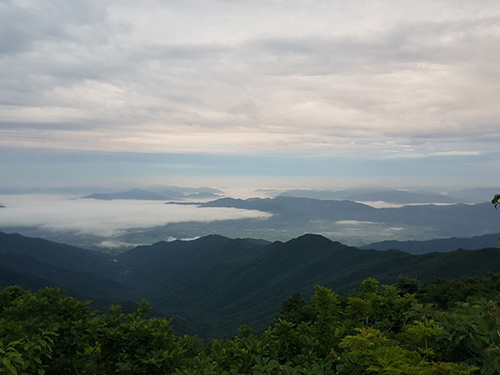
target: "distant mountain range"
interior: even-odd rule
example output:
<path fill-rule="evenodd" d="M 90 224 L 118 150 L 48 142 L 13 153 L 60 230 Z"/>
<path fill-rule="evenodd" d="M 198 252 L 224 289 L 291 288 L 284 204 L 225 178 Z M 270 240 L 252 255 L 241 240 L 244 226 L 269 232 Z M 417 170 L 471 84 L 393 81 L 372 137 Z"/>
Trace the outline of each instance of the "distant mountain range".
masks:
<path fill-rule="evenodd" d="M 117 243 L 134 244 L 151 244 L 169 237 L 176 238 L 189 238 L 217 234 L 232 238 L 242 237 L 259 238 L 271 241 L 279 240 L 283 241 L 309 233 L 317 233 L 346 244 L 360 247 L 371 243 L 389 240 L 428 240 L 437 238 L 468 237 L 497 233 L 500 227 L 499 211 L 494 209 L 489 200 L 485 203 L 437 205 L 424 204 L 387 208 L 377 208 L 364 204 L 346 200 L 326 200 L 280 196 L 273 198 L 261 198 L 241 199 L 212 197 L 214 189 L 206 188 L 193 189 L 172 187 L 169 191 L 159 189 L 155 191 L 136 189 L 123 192 L 96 194 L 85 196 L 89 198 L 109 200 L 116 199 L 155 200 L 171 204 L 198 206 L 192 212 L 200 213 L 200 217 L 206 217 L 203 209 L 209 207 L 220 207 L 262 211 L 272 214 L 267 219 L 262 218 L 226 220 L 219 215 L 217 221 L 196 221 L 196 215 L 191 222 L 168 223 L 168 217 L 164 218 L 167 224 L 137 229 L 127 229 L 112 238 L 96 235 L 84 235 L 76 231 L 53 231 L 42 226 L 10 228 L 0 226 L 0 230 L 14 232 L 95 249 L 103 242 L 112 240 Z M 495 241 L 491 246 L 497 246 Z"/>
<path fill-rule="evenodd" d="M 495 247 L 499 234 L 486 234 L 488 235 L 476 236 L 469 238 L 459 238 L 455 237 L 443 239 L 437 239 L 425 241 L 383 241 L 360 247 L 362 249 L 385 250 L 395 249 L 416 255 L 434 252 L 447 252 L 454 251 L 458 249 L 474 250 L 491 247 Z"/>
<path fill-rule="evenodd" d="M 0 186 L 0 194 L 14 195 L 25 194 L 65 194 L 86 195 L 99 192 L 99 194 L 108 193 L 118 193 L 131 190 L 131 187 L 124 184 L 113 184 L 115 185 L 105 187 L 89 186 L 67 187 L 47 187 L 43 188 L 35 187 L 4 187 Z M 184 187 L 160 185 L 153 185 L 139 188 L 138 190 L 142 190 L 154 193 L 160 193 L 164 191 L 169 191 L 179 193 L 186 195 L 200 193 L 206 193 L 221 194 L 224 192 L 216 188 L 204 187 Z M 136 186 L 132 190 L 138 189 Z"/>
<path fill-rule="evenodd" d="M 460 200 L 456 199 L 440 194 L 421 194 L 403 191 L 394 190 L 392 191 L 384 191 L 363 193 L 349 196 L 346 200 L 359 201 L 380 201 L 398 204 L 423 204 L 446 203 L 460 203 Z"/>
<path fill-rule="evenodd" d="M 272 213 L 273 217 L 264 221 L 253 221 L 247 228 L 254 226 L 264 226 L 268 228 L 291 230 L 299 226 L 304 231 L 324 233 L 331 232 L 342 234 L 350 226 L 362 227 L 364 231 L 370 231 L 371 226 L 384 229 L 388 233 L 387 228 L 397 231 L 406 230 L 411 237 L 411 230 L 418 239 L 419 231 L 426 230 L 433 235 L 429 237 L 449 237 L 456 236 L 467 237 L 477 235 L 490 234 L 498 231 L 498 213 L 489 202 L 475 205 L 457 204 L 444 206 L 428 205 L 406 206 L 395 208 L 374 208 L 367 205 L 350 201 L 319 200 L 315 199 L 279 196 L 273 199 L 264 199 L 256 198 L 244 200 L 229 198 L 224 198 L 202 204 L 201 207 L 230 207 L 264 211 Z M 365 235 L 361 231 L 356 234 L 361 239 Z"/>
<path fill-rule="evenodd" d="M 192 326 L 186 325 L 182 319 L 184 329 L 193 330 L 205 338 L 234 335 L 239 324 L 249 324 L 258 330 L 264 328 L 280 310 L 281 301 L 297 291 L 309 296 L 316 284 L 326 285 L 336 291 L 347 291 L 356 287 L 365 278 L 374 277 L 385 283 L 394 283 L 401 274 L 425 280 L 441 277 L 481 276 L 491 272 L 500 272 L 500 251 L 496 248 L 471 251 L 462 250 L 445 253 L 432 253 L 424 255 L 413 255 L 399 251 L 363 250 L 347 246 L 318 235 L 307 235 L 285 242 L 269 242 L 249 239 L 231 239 L 217 235 L 207 236 L 191 241 L 160 242 L 150 246 L 140 246 L 119 255 L 102 254 L 48 241 L 0 232 L 0 287 L 15 284 L 34 289 L 47 286 L 62 286 L 78 297 L 94 299 L 100 306 L 119 301 L 136 301 L 146 297 L 157 313 L 186 319 Z"/>
<path fill-rule="evenodd" d="M 499 187 L 488 187 L 484 188 L 472 188 L 455 191 L 450 191 L 449 196 L 459 199 L 465 202 L 474 203 L 480 203 L 489 201 L 493 198 L 495 194 L 499 194 Z"/>
<path fill-rule="evenodd" d="M 396 204 L 421 204 L 444 203 L 459 203 L 463 201 L 446 195 L 435 193 L 421 193 L 398 190 L 393 190 L 385 189 L 381 190 L 373 189 L 347 189 L 338 191 L 330 191 L 324 190 L 320 191 L 308 190 L 292 190 L 282 193 L 282 196 L 306 198 L 326 200 L 343 200 L 369 202 L 381 201 Z"/>
<path fill-rule="evenodd" d="M 290 190 L 281 193 L 282 196 L 328 200 L 345 200 L 369 202 L 380 201 L 396 204 L 405 204 L 460 203 L 482 203 L 490 201 L 493 196 L 498 193 L 498 188 L 480 188 L 449 191 L 446 193 L 440 193 L 433 191 L 422 191 L 414 190 L 410 191 L 393 189 L 369 188 L 353 188 L 355 189 L 331 190 L 306 190 L 302 189 Z"/>
<path fill-rule="evenodd" d="M 83 199 L 91 199 L 108 200 L 123 199 L 146 200 L 161 200 L 180 199 L 184 197 L 182 193 L 171 191 L 164 191 L 160 193 L 155 193 L 147 191 L 140 189 L 134 189 L 123 192 L 107 193 L 96 193 L 89 195 L 83 197 Z"/>
<path fill-rule="evenodd" d="M 116 200 L 114 199 L 137 200 L 181 200 L 186 198 L 199 199 L 207 199 L 219 197 L 219 190 L 207 188 L 200 188 L 199 190 L 188 188 L 184 189 L 164 190 L 159 192 L 155 192 L 139 189 L 134 189 L 123 192 L 103 193 L 95 193 L 83 197 L 83 199 Z"/>
<path fill-rule="evenodd" d="M 388 240 L 428 240 L 437 238 L 468 237 L 498 233 L 500 226 L 499 211 L 494 209 L 490 202 L 477 204 L 427 205 L 404 206 L 395 208 L 376 208 L 360 203 L 349 201 L 329 200 L 278 196 L 274 198 L 255 198 L 245 199 L 223 198 L 203 203 L 167 202 L 171 204 L 187 204 L 202 207 L 226 207 L 267 212 L 273 215 L 266 219 L 246 219 L 208 222 L 172 223 L 164 226 L 142 230 L 141 235 L 160 239 L 165 238 L 165 234 L 178 238 L 188 238 L 213 234 L 218 234 L 229 237 L 247 237 L 286 241 L 290 238 L 297 237 L 306 233 L 317 233 L 334 240 L 354 246 L 365 246 L 370 243 Z M 122 235 L 121 241 L 138 243 L 134 233 Z M 496 246 L 496 240 L 489 245 Z"/>

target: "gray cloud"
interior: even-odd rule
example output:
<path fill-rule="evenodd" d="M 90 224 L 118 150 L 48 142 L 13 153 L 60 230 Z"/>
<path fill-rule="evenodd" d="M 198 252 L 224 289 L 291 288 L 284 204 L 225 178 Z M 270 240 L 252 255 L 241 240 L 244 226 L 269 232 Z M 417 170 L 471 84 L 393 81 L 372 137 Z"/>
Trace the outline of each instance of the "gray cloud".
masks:
<path fill-rule="evenodd" d="M 8 1 L 1 4 L 0 63 L 0 146 L 112 151 L 252 153 L 265 151 L 340 152 L 362 146 L 376 154 L 382 149 L 398 151 L 401 146 L 414 145 L 416 153 L 426 153 L 427 147 L 451 147 L 457 151 L 495 150 L 491 139 L 498 139 L 500 110 L 495 100 L 500 88 L 499 11 L 497 1 L 470 1 L 379 2 L 269 1 L 148 1 L 143 3 L 111 1 L 24 1 Z"/>
<path fill-rule="evenodd" d="M 94 36 L 98 34 L 98 30 L 102 31 L 105 22 L 106 8 L 103 3 L 82 1 L 75 0 L 70 3 L 62 0 L 47 0 L 42 3 L 35 1 L 7 0 L 0 3 L 0 54 L 16 54 L 31 51 L 43 46 L 44 42 L 53 43 L 64 42 L 70 40 L 74 42 L 85 41 L 86 37 L 80 32 L 86 29 Z M 103 32 L 99 32 L 100 37 L 95 38 L 94 42 L 103 42 Z"/>

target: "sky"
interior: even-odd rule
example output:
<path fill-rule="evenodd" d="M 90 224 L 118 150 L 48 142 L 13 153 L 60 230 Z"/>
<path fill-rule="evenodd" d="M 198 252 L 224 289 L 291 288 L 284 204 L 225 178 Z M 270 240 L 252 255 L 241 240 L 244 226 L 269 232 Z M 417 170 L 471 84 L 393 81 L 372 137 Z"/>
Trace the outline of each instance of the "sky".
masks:
<path fill-rule="evenodd" d="M 376 0 L 247 0 L 71 0 L 0 0 L 0 186 L 24 187 L 43 186 L 70 186 L 124 182 L 222 186 L 231 185 L 329 187 L 357 184 L 500 186 L 500 47 L 500 7 L 497 0 Z"/>

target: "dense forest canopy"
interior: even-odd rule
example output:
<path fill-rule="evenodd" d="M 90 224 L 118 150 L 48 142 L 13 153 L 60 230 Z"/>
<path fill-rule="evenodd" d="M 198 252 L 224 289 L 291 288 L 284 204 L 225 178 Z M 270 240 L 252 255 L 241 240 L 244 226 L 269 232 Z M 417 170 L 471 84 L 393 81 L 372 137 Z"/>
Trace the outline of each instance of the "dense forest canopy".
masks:
<path fill-rule="evenodd" d="M 491 274 L 486 278 L 442 279 L 427 283 L 402 276 L 396 286 L 380 286 L 377 280 L 369 278 L 362 282 L 358 290 L 347 294 L 336 294 L 326 287 L 316 286 L 314 294 L 307 302 L 297 292 L 283 302 L 281 312 L 263 333 L 253 334 L 250 327 L 241 325 L 238 336 L 229 339 L 204 342 L 196 337 L 175 335 L 167 318 L 148 318 L 148 302 L 141 302 L 134 313 L 124 314 L 118 304 L 103 313 L 91 309 L 89 303 L 63 296 L 61 289 L 47 288 L 34 293 L 15 286 L 9 287 L 0 292 L 0 373 L 13 374 L 225 374 L 406 374 L 500 374 L 500 274 Z"/>

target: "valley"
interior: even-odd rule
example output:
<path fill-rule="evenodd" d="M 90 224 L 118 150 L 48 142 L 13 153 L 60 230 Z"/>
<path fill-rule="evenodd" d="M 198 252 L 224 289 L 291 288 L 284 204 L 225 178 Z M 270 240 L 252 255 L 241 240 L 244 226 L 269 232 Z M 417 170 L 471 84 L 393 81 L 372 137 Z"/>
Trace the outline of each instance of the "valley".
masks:
<path fill-rule="evenodd" d="M 18 233 L 100 251 L 125 251 L 141 244 L 152 244 L 163 240 L 186 239 L 215 234 L 236 238 L 257 238 L 269 241 L 284 241 L 309 233 L 320 234 L 332 240 L 360 247 L 383 241 L 420 241 L 455 237 L 462 238 L 492 234 L 498 231 L 496 215 L 487 197 L 480 203 L 467 203 L 488 195 L 489 188 L 474 193 L 454 192 L 460 199 L 451 194 L 445 195 L 427 191 L 423 193 L 395 190 L 351 189 L 339 191 L 290 190 L 283 192 L 266 192 L 272 197 L 246 198 L 235 198 L 224 196 L 224 191 L 213 188 L 182 188 L 167 186 L 149 190 L 139 189 L 109 193 L 96 193 L 84 196 L 34 195 L 2 195 L 0 200 L 6 207 L 0 211 L 0 230 L 9 233 Z M 374 199 L 385 198 L 386 202 L 379 201 L 362 203 L 346 198 Z M 166 193 L 178 198 L 169 200 Z"/>
<path fill-rule="evenodd" d="M 324 285 L 337 292 L 347 292 L 356 288 L 361 281 L 368 277 L 375 277 L 383 283 L 396 283 L 400 275 L 426 281 L 437 278 L 459 278 L 486 275 L 490 272 L 500 272 L 500 252 L 494 247 L 477 250 L 457 250 L 449 252 L 414 255 L 397 250 L 384 251 L 364 250 L 344 245 L 321 236 L 308 234 L 285 242 L 269 242 L 246 239 L 232 239 L 218 235 L 211 235 L 188 241 L 159 242 L 153 245 L 140 246 L 121 254 L 106 254 L 19 235 L 0 233 L 0 253 L 2 273 L 1 287 L 16 284 L 35 290 L 47 286 L 62 286 L 71 295 L 93 300 L 100 307 L 118 302 L 134 303 L 145 297 L 157 313 L 189 322 L 190 330 L 205 338 L 232 336 L 240 324 L 248 324 L 258 331 L 264 329 L 279 311 L 282 301 L 296 291 L 307 297 L 311 294 L 315 285 Z"/>

